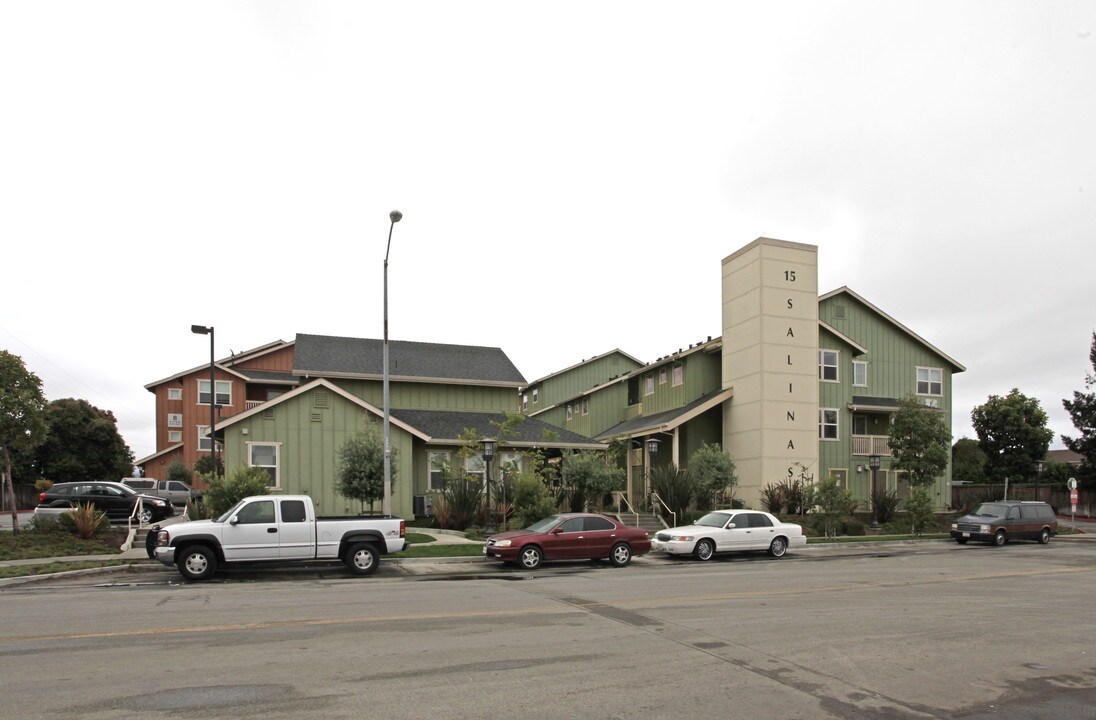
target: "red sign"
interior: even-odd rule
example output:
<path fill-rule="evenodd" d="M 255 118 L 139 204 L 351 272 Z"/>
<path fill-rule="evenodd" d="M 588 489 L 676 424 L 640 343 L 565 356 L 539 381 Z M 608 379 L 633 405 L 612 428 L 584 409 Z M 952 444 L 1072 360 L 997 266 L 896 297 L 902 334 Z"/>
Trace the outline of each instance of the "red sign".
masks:
<path fill-rule="evenodd" d="M 1070 492 L 1070 498 L 1072 510 L 1075 513 L 1078 500 L 1078 490 L 1073 488 Z"/>

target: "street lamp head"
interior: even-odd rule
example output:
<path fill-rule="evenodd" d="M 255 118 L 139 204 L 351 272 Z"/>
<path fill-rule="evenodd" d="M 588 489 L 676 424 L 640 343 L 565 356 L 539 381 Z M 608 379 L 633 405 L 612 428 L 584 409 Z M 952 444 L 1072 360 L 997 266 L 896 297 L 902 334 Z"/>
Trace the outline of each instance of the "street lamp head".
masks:
<path fill-rule="evenodd" d="M 658 446 L 660 441 L 654 438 L 649 438 L 646 442 L 648 454 L 657 454 Z"/>
<path fill-rule="evenodd" d="M 869 466 L 873 472 L 879 469 L 881 462 L 879 455 L 871 455 L 869 458 Z"/>
<path fill-rule="evenodd" d="M 390 219 L 392 223 L 396 223 L 400 221 L 403 216 L 401 212 L 397 210 L 390 211 Z"/>
<path fill-rule="evenodd" d="M 488 462 L 492 459 L 495 453 L 496 447 L 496 441 L 491 438 L 484 438 L 482 442 L 483 446 L 483 456 Z"/>
<path fill-rule="evenodd" d="M 192 325 L 191 328 L 192 333 L 197 334 L 201 334 L 206 335 L 211 333 L 213 329 L 212 327 L 207 327 L 199 325 Z"/>

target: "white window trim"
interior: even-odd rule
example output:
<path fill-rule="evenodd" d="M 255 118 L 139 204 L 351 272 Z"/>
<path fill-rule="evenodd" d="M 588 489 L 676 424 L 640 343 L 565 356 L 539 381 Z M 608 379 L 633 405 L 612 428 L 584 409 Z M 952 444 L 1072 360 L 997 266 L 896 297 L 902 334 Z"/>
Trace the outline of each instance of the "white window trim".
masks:
<path fill-rule="evenodd" d="M 852 375 L 854 387 L 868 387 L 868 367 L 869 363 L 865 361 L 852 361 L 853 371 Z M 856 367 L 863 367 L 864 381 L 863 383 L 856 383 Z"/>
<path fill-rule="evenodd" d="M 915 385 L 916 395 L 930 397 L 943 397 L 944 392 L 944 375 L 943 368 L 937 367 L 921 366 L 917 366 L 915 372 Z M 922 370 L 927 371 L 928 377 L 927 383 L 929 387 L 929 392 L 920 392 L 919 388 L 920 382 L 918 375 Z M 940 392 L 936 393 L 931 392 L 933 382 L 931 378 L 933 371 L 938 372 L 940 378 L 939 382 L 940 388 Z"/>
<path fill-rule="evenodd" d="M 819 349 L 818 362 L 818 378 L 820 382 L 840 383 L 840 351 L 828 349 Z M 835 376 L 832 380 L 824 378 L 824 368 L 833 367 Z M 825 353 L 832 353 L 834 356 L 834 363 L 831 365 L 824 364 Z"/>
<path fill-rule="evenodd" d="M 181 430 L 168 430 L 168 443 L 178 443 L 183 441 L 183 434 Z"/>
<path fill-rule="evenodd" d="M 566 406 L 566 420 L 570 421 L 573 417 L 573 405 L 569 403 Z"/>
<path fill-rule="evenodd" d="M 216 380 L 215 384 L 215 388 L 222 385 L 228 385 L 228 391 L 222 394 L 227 395 L 227 402 L 221 403 L 215 403 L 223 407 L 232 407 L 232 399 L 233 381 L 229 380 Z M 197 405 L 208 407 L 209 403 L 201 401 L 201 388 L 203 383 L 208 387 L 210 381 L 207 379 L 198 379 L 198 400 Z M 221 394 L 218 390 L 214 397 L 215 400 Z"/>
<path fill-rule="evenodd" d="M 647 374 L 644 379 L 644 397 L 655 394 L 655 380 L 654 373 L 652 372 Z"/>
<path fill-rule="evenodd" d="M 537 404 L 539 401 L 539 388 L 533 388 L 532 393 L 532 400 L 533 404 Z"/>
<path fill-rule="evenodd" d="M 439 455 L 443 457 L 440 458 L 442 464 L 449 464 L 451 461 L 451 455 L 450 451 L 442 451 L 432 450 L 427 453 L 428 463 L 426 489 L 429 491 L 437 490 L 439 491 L 444 488 L 433 486 L 434 473 L 441 471 L 435 467 L 435 462 Z"/>
<path fill-rule="evenodd" d="M 584 417 L 589 414 L 589 398 L 587 397 L 582 399 L 581 404 L 581 413 Z"/>
<path fill-rule="evenodd" d="M 820 407 L 818 422 L 819 423 L 818 438 L 820 442 L 835 442 L 840 441 L 840 411 L 836 408 L 824 408 Z M 824 428 L 830 426 L 835 427 L 835 437 L 831 438 L 825 437 Z M 824 423 L 825 412 L 833 412 L 834 416 L 834 423 Z"/>
<path fill-rule="evenodd" d="M 246 454 L 248 467 L 261 467 L 266 468 L 270 466 L 252 464 L 252 446 L 271 446 L 275 448 L 274 484 L 268 487 L 280 489 L 281 485 L 280 473 L 281 467 L 281 442 L 277 442 L 256 441 L 254 442 L 245 442 Z"/>
<path fill-rule="evenodd" d="M 667 380 L 668 373 L 667 369 L 664 367 L 659 369 L 659 375 L 658 384 L 663 385 L 661 384 L 666 384 Z"/>
<path fill-rule="evenodd" d="M 209 426 L 205 425 L 197 425 L 197 436 L 198 440 L 197 449 L 198 452 L 209 453 L 212 447 L 213 440 L 209 432 Z M 203 447 L 203 443 L 207 443 L 207 447 Z"/>
<path fill-rule="evenodd" d="M 684 368 L 683 363 L 676 363 L 672 369 L 672 385 L 674 388 L 683 384 Z"/>
<path fill-rule="evenodd" d="M 182 388 L 172 387 L 167 389 L 167 400 L 182 400 Z"/>

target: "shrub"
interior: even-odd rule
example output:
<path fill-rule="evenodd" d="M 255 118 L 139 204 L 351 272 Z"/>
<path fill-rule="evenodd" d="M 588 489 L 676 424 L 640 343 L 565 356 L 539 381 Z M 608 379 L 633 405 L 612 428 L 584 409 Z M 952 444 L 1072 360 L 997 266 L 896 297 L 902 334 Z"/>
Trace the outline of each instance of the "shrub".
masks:
<path fill-rule="evenodd" d="M 761 488 L 761 502 L 765 510 L 775 515 L 781 513 L 784 507 L 784 501 L 782 489 L 778 486 L 770 483 Z"/>
<path fill-rule="evenodd" d="M 223 513 L 230 509 L 243 498 L 255 495 L 264 495 L 269 493 L 270 476 L 264 468 L 258 467 L 236 468 L 228 477 L 210 478 L 209 485 L 203 496 L 203 505 L 211 518 Z"/>
<path fill-rule="evenodd" d="M 862 536 L 866 535 L 866 527 L 864 523 L 857 519 L 853 518 L 846 518 L 842 524 L 842 534 L 849 536 Z"/>
<path fill-rule="evenodd" d="M 872 503 L 876 510 L 875 514 L 877 519 L 880 524 L 884 524 L 890 521 L 894 516 L 898 507 L 899 499 L 896 491 L 880 489 L 872 493 Z"/>
<path fill-rule="evenodd" d="M 697 489 L 695 477 L 689 470 L 680 470 L 673 463 L 665 466 L 655 468 L 651 472 L 651 482 L 654 490 L 670 510 L 679 518 L 684 518 L 691 502 L 696 497 Z M 660 507 L 655 510 L 660 513 L 664 509 Z"/>
<path fill-rule="evenodd" d="M 90 504 L 79 504 L 72 510 L 61 514 L 58 518 L 59 525 L 83 539 L 90 539 L 94 537 L 101 531 L 111 527 L 105 512 L 98 510 Z"/>
<path fill-rule="evenodd" d="M 464 474 L 462 470 L 457 470 L 458 476 L 447 479 L 443 493 L 444 502 L 450 513 L 450 523 L 452 528 L 458 530 L 465 530 L 469 525 L 479 521 L 479 517 L 483 509 L 483 484 L 478 479 L 474 480 Z"/>
<path fill-rule="evenodd" d="M 43 478 L 44 479 L 39 479 L 34 482 L 34 487 L 39 493 L 48 491 L 55 484 L 51 481 Z"/>
<path fill-rule="evenodd" d="M 166 480 L 183 482 L 190 486 L 193 482 L 193 473 L 185 464 L 178 460 L 169 464 L 166 469 Z M 209 461 L 207 460 L 207 466 Z"/>

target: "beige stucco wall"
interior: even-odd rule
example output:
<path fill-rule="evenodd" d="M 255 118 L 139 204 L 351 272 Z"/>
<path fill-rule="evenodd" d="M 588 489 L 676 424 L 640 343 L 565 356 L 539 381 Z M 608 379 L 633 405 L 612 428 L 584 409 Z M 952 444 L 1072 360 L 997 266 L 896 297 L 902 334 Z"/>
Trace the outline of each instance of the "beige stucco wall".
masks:
<path fill-rule="evenodd" d="M 818 325 L 817 246 L 759 238 L 723 260 L 722 273 L 723 325 L 723 388 L 734 388 L 734 399 L 724 406 L 724 445 L 736 463 L 740 483 L 736 494 L 751 507 L 760 507 L 760 488 L 769 483 L 777 483 L 799 473 L 798 464 L 805 466 L 809 475 L 818 469 Z"/>

